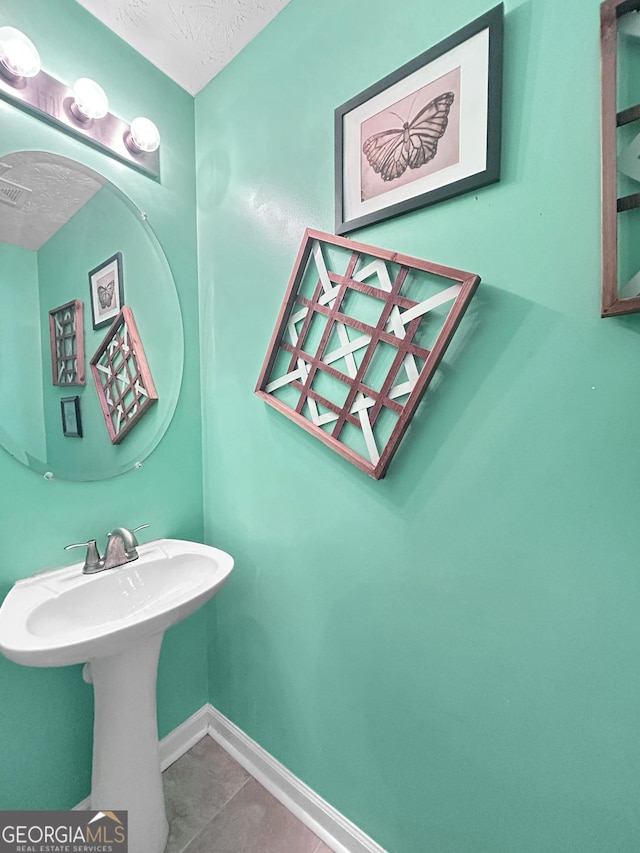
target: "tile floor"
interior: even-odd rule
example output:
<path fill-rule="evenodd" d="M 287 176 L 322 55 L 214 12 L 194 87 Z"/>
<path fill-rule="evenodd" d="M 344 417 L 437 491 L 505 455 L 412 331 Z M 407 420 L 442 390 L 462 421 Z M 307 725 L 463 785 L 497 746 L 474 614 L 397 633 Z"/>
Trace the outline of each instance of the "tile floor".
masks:
<path fill-rule="evenodd" d="M 165 853 L 332 853 L 329 848 L 282 805 L 208 735 L 194 746 L 163 773 L 165 796 L 170 833 Z"/>

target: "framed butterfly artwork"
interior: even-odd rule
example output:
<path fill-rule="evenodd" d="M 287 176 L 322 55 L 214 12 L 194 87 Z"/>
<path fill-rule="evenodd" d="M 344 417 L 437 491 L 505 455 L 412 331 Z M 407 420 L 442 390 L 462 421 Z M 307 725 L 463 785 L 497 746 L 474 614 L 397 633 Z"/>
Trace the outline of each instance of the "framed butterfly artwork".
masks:
<path fill-rule="evenodd" d="M 340 234 L 475 190 L 500 179 L 503 29 L 504 5 L 500 4 L 337 108 L 335 112 L 335 232 Z"/>
<path fill-rule="evenodd" d="M 98 329 L 109 325 L 120 312 L 124 302 L 123 268 L 122 255 L 119 251 L 114 255 L 89 272 L 89 277 L 92 313 L 93 329 Z"/>

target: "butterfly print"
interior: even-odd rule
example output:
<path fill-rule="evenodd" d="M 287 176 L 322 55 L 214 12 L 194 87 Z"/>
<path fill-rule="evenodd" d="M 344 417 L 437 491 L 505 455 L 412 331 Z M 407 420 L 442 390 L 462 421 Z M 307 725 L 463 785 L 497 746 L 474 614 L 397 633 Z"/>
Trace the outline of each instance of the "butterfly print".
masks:
<path fill-rule="evenodd" d="M 453 92 L 446 92 L 436 97 L 418 112 L 412 121 L 404 123 L 402 128 L 394 128 L 371 135 L 364 143 L 362 149 L 370 165 L 386 182 L 401 176 L 407 168 L 416 169 L 433 159 L 437 152 L 438 142 L 447 129 L 449 112 L 454 99 Z"/>
<path fill-rule="evenodd" d="M 97 291 L 101 309 L 106 309 L 112 302 L 115 284 L 115 280 L 111 280 L 106 286 L 100 285 L 97 286 Z"/>

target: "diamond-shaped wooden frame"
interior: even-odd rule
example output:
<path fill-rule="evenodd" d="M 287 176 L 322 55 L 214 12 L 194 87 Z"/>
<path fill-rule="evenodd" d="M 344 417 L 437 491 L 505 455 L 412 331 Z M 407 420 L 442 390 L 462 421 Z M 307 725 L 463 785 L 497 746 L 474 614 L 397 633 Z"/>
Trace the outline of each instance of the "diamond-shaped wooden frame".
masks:
<path fill-rule="evenodd" d="M 125 305 L 114 320 L 103 341 L 91 360 L 91 369 L 109 436 L 113 444 L 119 444 L 141 418 L 158 399 L 157 394 L 131 309 Z"/>
<path fill-rule="evenodd" d="M 254 393 L 372 477 L 382 479 L 416 409 L 457 328 L 481 279 L 478 275 L 366 245 L 307 228 Z M 382 302 L 375 325 L 348 312 L 343 303 L 355 292 Z M 368 383 L 369 368 L 379 346 L 395 353 L 386 377 L 377 388 Z M 415 341 L 426 315 L 431 325 L 438 320 L 432 312 L 451 304 L 429 350 Z M 348 388 L 344 399 L 337 403 L 320 392 L 314 383 L 320 377 L 330 377 Z M 374 432 L 377 419 L 384 411 L 395 413 L 395 425 L 381 448 Z M 417 302 L 403 292 L 403 286 L 422 277 L 433 288 L 428 298 Z M 346 444 L 341 435 L 347 425 L 361 431 L 369 459 Z M 348 250 L 346 268 L 339 272 L 332 269 L 331 246 Z M 318 342 L 305 348 L 312 324 L 318 319 L 323 330 Z M 300 392 L 294 406 L 276 395 L 284 389 L 293 396 Z M 311 299 L 300 292 L 303 283 L 315 282 Z M 433 293 L 434 280 L 444 279 L 447 287 Z M 340 342 L 331 352 L 326 351 L 330 340 Z M 397 382 L 404 369 L 408 380 Z M 331 365 L 346 364 L 342 371 Z M 366 283 L 376 276 L 378 284 Z"/>

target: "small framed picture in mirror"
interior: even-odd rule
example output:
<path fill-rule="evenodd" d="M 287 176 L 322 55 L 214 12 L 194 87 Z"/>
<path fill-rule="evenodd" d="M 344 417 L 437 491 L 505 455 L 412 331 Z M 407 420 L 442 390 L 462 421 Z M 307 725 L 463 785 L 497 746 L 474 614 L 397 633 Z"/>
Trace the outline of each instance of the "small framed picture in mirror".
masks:
<path fill-rule="evenodd" d="M 53 386 L 85 385 L 84 328 L 84 305 L 82 300 L 73 300 L 49 311 L 49 322 L 52 376 Z"/>
<path fill-rule="evenodd" d="M 89 276 L 93 329 L 98 329 L 110 324 L 119 313 L 124 302 L 123 271 L 122 254 L 119 252 L 114 255 L 89 272 Z"/>
<path fill-rule="evenodd" d="M 82 425 L 79 396 L 61 398 L 61 410 L 63 431 L 64 437 L 83 437 Z"/>

